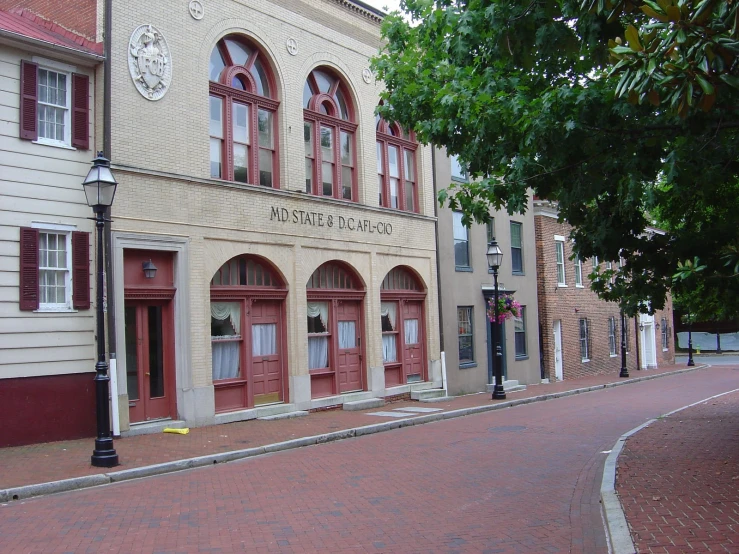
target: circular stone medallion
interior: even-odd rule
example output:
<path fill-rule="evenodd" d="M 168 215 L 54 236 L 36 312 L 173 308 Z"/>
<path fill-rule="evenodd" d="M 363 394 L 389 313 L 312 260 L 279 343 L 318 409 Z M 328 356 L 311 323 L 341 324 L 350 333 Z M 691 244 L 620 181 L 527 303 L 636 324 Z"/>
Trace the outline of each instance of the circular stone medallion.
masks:
<path fill-rule="evenodd" d="M 171 54 L 166 41 L 161 33 L 151 25 L 141 25 L 132 32 L 129 44 L 128 57 L 129 70 L 135 86 L 139 93 L 147 99 L 153 101 L 159 100 L 168 91 L 172 76 L 172 65 Z"/>
<path fill-rule="evenodd" d="M 201 20 L 204 15 L 204 8 L 202 3 L 198 0 L 191 0 L 189 4 L 189 11 L 191 16 L 196 20 Z"/>

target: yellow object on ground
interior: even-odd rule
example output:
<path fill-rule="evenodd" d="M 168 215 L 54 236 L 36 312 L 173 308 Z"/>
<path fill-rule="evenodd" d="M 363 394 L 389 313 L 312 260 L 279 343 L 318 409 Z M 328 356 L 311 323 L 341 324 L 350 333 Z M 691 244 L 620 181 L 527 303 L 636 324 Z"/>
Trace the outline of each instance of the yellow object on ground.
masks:
<path fill-rule="evenodd" d="M 189 428 L 183 428 L 179 429 L 171 428 L 166 428 L 162 431 L 165 433 L 183 434 L 188 434 L 189 432 Z"/>

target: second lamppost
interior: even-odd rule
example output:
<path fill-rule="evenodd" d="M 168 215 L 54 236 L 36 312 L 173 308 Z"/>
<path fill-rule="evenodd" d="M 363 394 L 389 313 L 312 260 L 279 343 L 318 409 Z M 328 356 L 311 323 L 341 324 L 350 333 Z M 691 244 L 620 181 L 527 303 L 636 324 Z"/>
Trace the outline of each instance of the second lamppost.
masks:
<path fill-rule="evenodd" d="M 627 347 L 626 342 L 626 321 L 625 314 L 622 309 L 620 313 L 621 333 L 621 367 L 619 377 L 624 378 L 628 378 L 629 376 L 626 360 L 626 351 Z"/>
<path fill-rule="evenodd" d="M 117 183 L 110 169 L 110 162 L 99 152 L 83 184 L 88 205 L 93 209 L 97 232 L 97 301 L 96 312 L 98 361 L 95 366 L 96 373 L 95 382 L 97 436 L 93 453 L 91 457 L 91 465 L 97 467 L 113 467 L 118 465 L 119 459 L 114 447 L 110 425 L 109 402 L 109 379 L 105 350 L 105 337 L 103 303 L 103 231 L 106 209 L 112 205 Z"/>
<path fill-rule="evenodd" d="M 499 315 L 498 302 L 499 298 L 498 277 L 498 271 L 502 263 L 503 254 L 494 237 L 493 240 L 488 244 L 487 255 L 489 266 L 492 271 L 494 279 L 494 312 L 492 342 L 490 351 L 493 362 L 494 377 L 495 381 L 492 395 L 492 399 L 505 399 L 506 395 L 503 384 L 502 367 L 502 355 L 500 341 L 500 326 L 498 320 Z"/>
<path fill-rule="evenodd" d="M 689 311 L 688 316 L 688 359 L 687 366 L 694 366 L 695 364 L 693 357 L 692 334 L 692 326 L 691 315 Z"/>

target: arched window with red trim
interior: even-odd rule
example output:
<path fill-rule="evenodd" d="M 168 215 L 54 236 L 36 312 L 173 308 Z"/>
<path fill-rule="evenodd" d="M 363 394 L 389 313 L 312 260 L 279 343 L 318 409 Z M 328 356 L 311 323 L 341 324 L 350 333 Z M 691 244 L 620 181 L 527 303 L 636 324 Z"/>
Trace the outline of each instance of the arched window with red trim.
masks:
<path fill-rule="evenodd" d="M 236 35 L 229 35 L 220 40 L 211 53 L 209 68 L 210 112 L 210 174 L 213 178 L 279 188 L 279 167 L 277 151 L 277 111 L 279 103 L 276 99 L 276 82 L 266 57 L 260 49 L 244 38 Z"/>
<path fill-rule="evenodd" d="M 355 135 L 358 126 L 355 122 L 354 108 L 347 87 L 337 75 L 327 68 L 317 68 L 312 71 L 306 80 L 303 93 L 305 161 L 306 182 L 305 191 L 310 194 L 354 201 L 358 200 Z"/>
<path fill-rule="evenodd" d="M 376 116 L 378 185 L 380 206 L 414 212 L 418 212 L 418 202 L 416 158 L 417 145 L 413 133 L 405 130 L 396 123 L 388 123 L 378 115 Z"/>

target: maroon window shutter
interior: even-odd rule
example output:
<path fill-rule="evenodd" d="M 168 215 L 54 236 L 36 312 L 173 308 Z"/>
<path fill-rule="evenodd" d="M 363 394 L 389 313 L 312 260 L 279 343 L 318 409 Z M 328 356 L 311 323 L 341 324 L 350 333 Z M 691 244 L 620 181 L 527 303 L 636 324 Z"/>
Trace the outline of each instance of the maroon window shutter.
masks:
<path fill-rule="evenodd" d="M 21 60 L 21 80 L 20 84 L 21 88 L 20 119 L 20 138 L 28 140 L 37 140 L 38 136 L 37 111 L 37 64 Z"/>
<path fill-rule="evenodd" d="M 73 306 L 76 309 L 89 309 L 91 305 L 90 298 L 90 271 L 89 246 L 90 234 L 85 232 L 72 232 L 72 254 Z"/>
<path fill-rule="evenodd" d="M 86 75 L 72 74 L 72 146 L 81 149 L 89 150 L 89 79 Z"/>
<path fill-rule="evenodd" d="M 37 229 L 22 227 L 20 230 L 20 268 L 19 291 L 19 310 L 32 311 L 38 309 L 39 304 L 39 232 Z"/>

